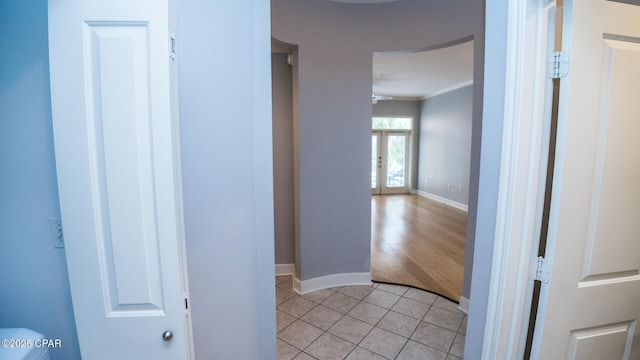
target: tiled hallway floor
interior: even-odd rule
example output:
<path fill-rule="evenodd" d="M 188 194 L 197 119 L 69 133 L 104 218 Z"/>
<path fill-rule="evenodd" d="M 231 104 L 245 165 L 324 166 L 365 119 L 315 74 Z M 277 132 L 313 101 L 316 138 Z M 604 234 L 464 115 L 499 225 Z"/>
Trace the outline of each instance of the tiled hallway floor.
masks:
<path fill-rule="evenodd" d="M 279 360 L 339 359 L 356 360 L 382 360 L 386 359 L 417 360 L 457 360 L 462 358 L 467 322 L 465 314 L 457 310 L 457 304 L 439 296 L 420 290 L 404 286 L 375 283 L 371 286 L 352 286 L 322 290 L 301 296 L 294 293 L 290 276 L 276 278 L 277 347 Z"/>

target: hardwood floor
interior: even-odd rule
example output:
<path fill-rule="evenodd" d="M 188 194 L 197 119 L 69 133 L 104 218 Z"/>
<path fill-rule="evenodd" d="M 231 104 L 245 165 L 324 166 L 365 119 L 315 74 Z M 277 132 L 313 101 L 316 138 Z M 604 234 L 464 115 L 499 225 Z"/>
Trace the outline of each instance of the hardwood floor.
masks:
<path fill-rule="evenodd" d="M 373 280 L 408 285 L 434 292 L 457 302 L 460 298 L 462 291 L 467 213 L 457 209 L 417 195 L 372 195 L 372 234 L 371 271 Z"/>

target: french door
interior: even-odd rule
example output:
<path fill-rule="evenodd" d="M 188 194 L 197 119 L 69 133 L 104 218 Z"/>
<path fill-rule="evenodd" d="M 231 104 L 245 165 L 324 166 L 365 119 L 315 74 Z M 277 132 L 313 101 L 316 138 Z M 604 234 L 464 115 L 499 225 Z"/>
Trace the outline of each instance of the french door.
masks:
<path fill-rule="evenodd" d="M 408 193 L 409 157 L 410 132 L 406 131 L 374 131 L 372 134 L 371 182 L 372 194 L 383 194 Z"/>

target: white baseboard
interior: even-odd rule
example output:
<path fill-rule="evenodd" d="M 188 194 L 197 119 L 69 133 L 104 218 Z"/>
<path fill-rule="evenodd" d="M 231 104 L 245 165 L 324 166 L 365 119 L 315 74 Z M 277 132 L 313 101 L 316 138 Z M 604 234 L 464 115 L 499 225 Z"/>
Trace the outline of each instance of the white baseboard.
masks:
<path fill-rule="evenodd" d="M 463 296 L 461 296 L 459 302 L 458 309 L 466 314 L 468 314 L 469 308 L 469 299 L 468 299 Z"/>
<path fill-rule="evenodd" d="M 436 201 L 441 202 L 449 206 L 468 212 L 468 205 L 464 204 L 433 194 L 424 191 L 418 190 L 417 193 L 419 195 Z"/>
<path fill-rule="evenodd" d="M 302 286 L 301 287 L 301 282 L 298 278 L 294 276 L 293 279 L 293 289 L 296 293 L 300 295 L 302 294 L 301 290 Z"/>
<path fill-rule="evenodd" d="M 295 277 L 293 287 L 296 292 L 301 295 L 320 290 L 335 287 L 358 285 L 370 285 L 372 284 L 370 271 L 361 273 L 344 273 L 328 275 L 301 281 Z"/>
<path fill-rule="evenodd" d="M 294 276 L 295 274 L 295 264 L 275 264 L 275 275 L 278 276 L 286 276 L 290 275 Z"/>

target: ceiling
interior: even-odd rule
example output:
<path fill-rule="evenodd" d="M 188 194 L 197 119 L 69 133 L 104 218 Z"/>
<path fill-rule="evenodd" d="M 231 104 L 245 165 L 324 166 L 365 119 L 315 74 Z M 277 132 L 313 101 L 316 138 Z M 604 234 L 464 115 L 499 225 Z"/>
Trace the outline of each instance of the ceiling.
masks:
<path fill-rule="evenodd" d="M 376 53 L 373 57 L 373 94 L 377 96 L 390 96 L 395 99 L 408 100 L 414 100 L 427 98 L 471 84 L 473 79 L 473 40 L 460 44 L 429 51 L 408 53 Z"/>

